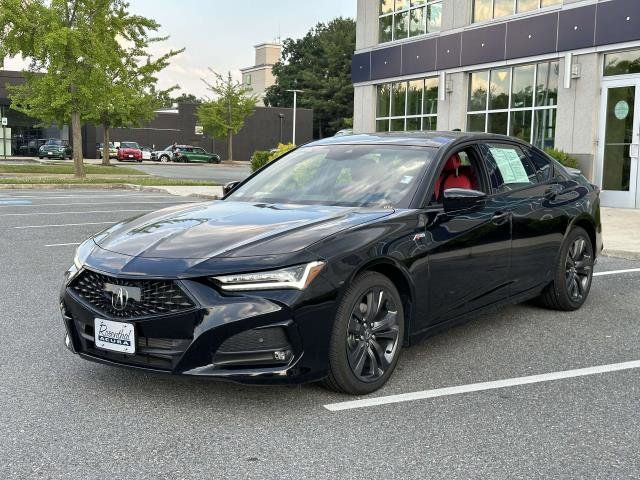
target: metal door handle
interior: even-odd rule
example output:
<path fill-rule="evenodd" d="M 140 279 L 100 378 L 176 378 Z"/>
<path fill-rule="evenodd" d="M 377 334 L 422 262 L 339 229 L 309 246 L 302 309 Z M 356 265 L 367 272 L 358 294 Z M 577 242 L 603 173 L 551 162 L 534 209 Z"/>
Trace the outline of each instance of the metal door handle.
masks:
<path fill-rule="evenodd" d="M 510 216 L 510 212 L 496 212 L 493 216 L 491 220 L 493 224 L 498 225 L 502 225 L 507 222 L 508 222 Z"/>

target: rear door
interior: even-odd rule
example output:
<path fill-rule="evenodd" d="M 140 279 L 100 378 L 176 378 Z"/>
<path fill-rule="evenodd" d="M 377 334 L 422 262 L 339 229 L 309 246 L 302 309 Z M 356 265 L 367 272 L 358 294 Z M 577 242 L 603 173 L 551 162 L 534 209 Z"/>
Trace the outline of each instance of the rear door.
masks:
<path fill-rule="evenodd" d="M 566 212 L 554 205 L 554 199 L 562 193 L 562 185 L 556 182 L 552 164 L 544 155 L 515 143 L 501 142 L 486 142 L 480 145 L 480 149 L 487 165 L 495 198 L 512 214 L 512 242 L 510 275 L 511 279 L 510 295 L 517 296 L 541 288 L 551 281 L 557 255 L 563 239 L 567 222 Z"/>

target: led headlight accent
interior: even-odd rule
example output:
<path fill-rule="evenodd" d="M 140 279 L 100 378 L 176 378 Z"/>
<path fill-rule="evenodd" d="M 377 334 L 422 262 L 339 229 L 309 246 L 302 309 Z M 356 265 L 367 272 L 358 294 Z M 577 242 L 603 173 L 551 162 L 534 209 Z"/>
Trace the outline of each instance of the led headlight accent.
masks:
<path fill-rule="evenodd" d="M 325 262 L 317 261 L 306 264 L 276 270 L 261 272 L 236 274 L 213 277 L 214 280 L 219 283 L 221 288 L 228 291 L 253 290 L 276 289 L 295 289 L 302 290 L 306 288 L 321 271 L 325 267 Z"/>

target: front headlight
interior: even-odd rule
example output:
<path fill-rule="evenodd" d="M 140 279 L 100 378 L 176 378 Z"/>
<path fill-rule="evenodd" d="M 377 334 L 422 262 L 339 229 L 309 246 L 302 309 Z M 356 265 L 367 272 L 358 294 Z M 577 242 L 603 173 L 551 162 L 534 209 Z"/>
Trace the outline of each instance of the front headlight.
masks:
<path fill-rule="evenodd" d="M 252 290 L 279 289 L 296 289 L 301 290 L 305 289 L 322 270 L 325 266 L 325 262 L 319 261 L 310 263 L 276 270 L 260 272 L 227 275 L 212 277 L 212 279 L 218 283 L 223 290 L 231 291 Z"/>

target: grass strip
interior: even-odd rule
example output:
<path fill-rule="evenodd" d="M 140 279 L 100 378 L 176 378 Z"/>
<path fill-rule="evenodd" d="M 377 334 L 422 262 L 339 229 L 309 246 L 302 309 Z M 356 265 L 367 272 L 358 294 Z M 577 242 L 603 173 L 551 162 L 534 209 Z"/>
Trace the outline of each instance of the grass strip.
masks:
<path fill-rule="evenodd" d="M 73 165 L 36 165 L 27 164 L 23 165 L 0 165 L 0 173 L 39 174 L 74 174 L 74 169 Z M 146 176 L 147 174 L 139 170 L 127 167 L 117 166 L 85 165 L 85 171 L 87 174 L 98 175 L 102 174 L 107 175 L 125 175 Z"/>

